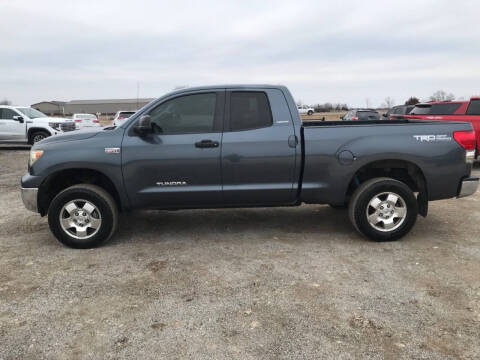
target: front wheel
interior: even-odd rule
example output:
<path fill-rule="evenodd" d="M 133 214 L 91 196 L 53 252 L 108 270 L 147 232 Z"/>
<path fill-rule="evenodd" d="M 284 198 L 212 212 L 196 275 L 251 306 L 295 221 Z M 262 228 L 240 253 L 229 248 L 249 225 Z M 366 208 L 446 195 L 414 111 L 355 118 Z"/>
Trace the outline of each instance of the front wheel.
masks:
<path fill-rule="evenodd" d="M 51 230 L 57 239 L 65 245 L 75 248 L 90 248 L 98 246 L 112 236 L 117 227 L 118 217 L 117 205 L 111 195 L 102 188 L 98 186 L 89 184 L 78 184 L 70 187 L 62 191 L 53 199 L 49 207 L 48 214 L 48 222 Z"/>
<path fill-rule="evenodd" d="M 313 111 L 309 110 L 307 113 L 307 115 L 311 116 L 313 113 Z"/>
<path fill-rule="evenodd" d="M 29 140 L 29 143 L 32 145 L 50 136 L 50 135 L 48 132 L 44 131 L 37 131 L 33 133 L 32 133 Z"/>
<path fill-rule="evenodd" d="M 408 233 L 415 224 L 418 213 L 418 207 L 417 200 L 413 192 L 405 183 L 389 178 L 374 178 L 361 184 L 354 193 L 350 201 L 349 208 L 349 216 L 352 223 L 358 231 L 370 239 L 376 241 L 393 241 L 399 239 Z"/>

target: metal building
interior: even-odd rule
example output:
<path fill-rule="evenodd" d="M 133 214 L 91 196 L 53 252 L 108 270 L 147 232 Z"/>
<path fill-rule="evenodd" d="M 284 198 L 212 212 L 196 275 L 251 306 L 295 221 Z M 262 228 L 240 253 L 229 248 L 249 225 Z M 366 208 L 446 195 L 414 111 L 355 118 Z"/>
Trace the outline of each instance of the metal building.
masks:
<path fill-rule="evenodd" d="M 134 111 L 138 110 L 153 100 L 153 98 L 141 98 L 137 99 L 110 99 L 88 100 L 73 100 L 68 102 L 52 101 L 45 101 L 30 105 L 36 109 L 47 114 L 62 115 L 68 116 L 77 113 L 88 113 L 95 114 L 99 113 L 103 115 L 112 115 L 121 110 L 129 110 Z"/>
<path fill-rule="evenodd" d="M 65 114 L 65 106 L 66 102 L 60 101 L 46 101 L 35 104 L 34 104 L 30 106 L 48 115 L 61 115 Z"/>

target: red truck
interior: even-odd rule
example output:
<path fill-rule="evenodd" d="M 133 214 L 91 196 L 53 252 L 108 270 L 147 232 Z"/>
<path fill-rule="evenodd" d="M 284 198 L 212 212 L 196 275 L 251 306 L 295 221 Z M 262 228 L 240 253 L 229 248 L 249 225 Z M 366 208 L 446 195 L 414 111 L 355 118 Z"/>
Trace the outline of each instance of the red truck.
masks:
<path fill-rule="evenodd" d="M 480 97 L 473 97 L 468 101 L 449 101 L 422 103 L 416 104 L 413 110 L 407 115 L 402 115 L 402 118 L 407 119 L 435 120 L 468 122 L 471 123 L 475 132 L 476 144 L 477 142 L 476 156 L 480 155 Z"/>

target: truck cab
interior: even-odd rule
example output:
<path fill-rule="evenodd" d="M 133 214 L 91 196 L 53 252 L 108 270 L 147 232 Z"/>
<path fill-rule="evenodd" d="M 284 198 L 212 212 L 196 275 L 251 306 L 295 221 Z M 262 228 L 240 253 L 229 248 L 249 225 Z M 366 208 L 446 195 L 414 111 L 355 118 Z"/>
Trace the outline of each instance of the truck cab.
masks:
<path fill-rule="evenodd" d="M 53 135 L 57 135 L 66 132 L 71 131 L 75 129 L 75 122 L 71 119 L 49 117 L 38 110 L 25 106 L 14 106 L 0 105 L 0 142 L 26 143 L 31 145 Z"/>

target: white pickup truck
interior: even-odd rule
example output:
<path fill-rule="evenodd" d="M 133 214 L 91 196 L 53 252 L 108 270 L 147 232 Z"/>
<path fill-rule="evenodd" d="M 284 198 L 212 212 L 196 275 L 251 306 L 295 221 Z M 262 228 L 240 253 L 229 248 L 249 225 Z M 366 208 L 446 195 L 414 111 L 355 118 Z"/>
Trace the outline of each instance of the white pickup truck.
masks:
<path fill-rule="evenodd" d="M 47 137 L 69 131 L 75 130 L 75 122 L 71 119 L 49 117 L 41 112 L 35 109 L 29 107 L 0 105 L 0 142 L 8 142 L 33 144 Z"/>
<path fill-rule="evenodd" d="M 307 105 L 297 105 L 297 109 L 300 115 L 301 114 L 306 114 L 310 116 L 311 115 L 314 113 L 314 108 L 311 107 Z"/>

